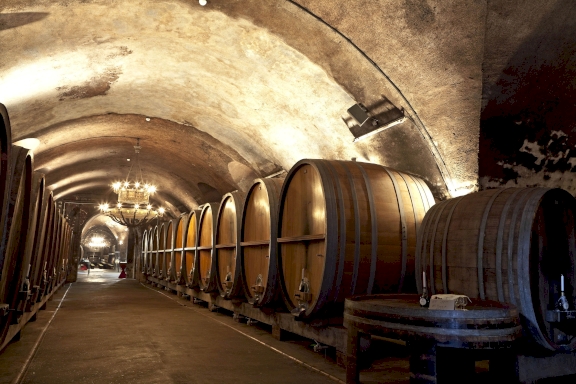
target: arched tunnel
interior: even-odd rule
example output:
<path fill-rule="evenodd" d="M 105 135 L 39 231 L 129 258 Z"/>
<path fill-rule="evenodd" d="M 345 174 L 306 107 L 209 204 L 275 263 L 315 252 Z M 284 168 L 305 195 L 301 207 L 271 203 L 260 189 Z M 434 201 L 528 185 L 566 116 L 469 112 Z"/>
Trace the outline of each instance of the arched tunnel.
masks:
<path fill-rule="evenodd" d="M 187 335 L 206 329 L 199 343 L 210 344 L 206 336 L 219 333 L 217 323 L 232 331 L 233 348 L 224 342 L 192 365 L 200 381 L 234 379 L 227 369 L 235 369 L 238 382 L 350 381 L 344 336 L 324 336 L 334 328 L 343 333 L 343 298 L 359 294 L 392 293 L 423 294 L 420 276 L 424 270 L 448 280 L 452 272 L 423 260 L 428 234 L 440 228 L 444 231 L 429 241 L 431 250 L 454 227 L 467 228 L 474 219 L 473 207 L 478 205 L 481 241 L 454 243 L 463 255 L 472 243 L 474 261 L 461 267 L 465 276 L 457 279 L 481 286 L 477 297 L 445 281 L 429 293 L 456 293 L 518 305 L 521 322 L 532 321 L 523 299 L 516 302 L 507 285 L 490 290 L 489 281 L 503 279 L 498 272 L 469 272 L 505 263 L 481 248 L 492 232 L 502 231 L 529 216 L 509 212 L 503 197 L 528 201 L 542 190 L 527 248 L 541 250 L 527 265 L 539 264 L 545 277 L 522 270 L 528 280 L 543 284 L 530 296 L 545 315 L 534 315 L 548 349 L 562 350 L 568 366 L 576 366 L 572 336 L 576 335 L 574 243 L 574 170 L 576 166 L 576 34 L 576 4 L 569 2 L 483 0 L 464 2 L 428 0 L 163 0 L 0 0 L 0 81 L 2 169 L 1 311 L 0 367 L 6 367 L 8 382 L 44 383 L 81 381 L 114 382 L 122 370 L 101 374 L 96 354 L 83 356 L 67 344 L 58 352 L 58 337 L 89 351 L 113 328 L 118 342 L 104 348 L 127 348 L 112 353 L 105 363 L 126 367 L 126 382 L 194 382 L 183 361 L 190 351 L 177 336 L 171 346 L 154 338 L 155 328 L 176 329 Z M 385 251 L 364 249 L 377 238 L 392 219 L 378 217 L 389 205 L 381 179 L 372 179 L 378 170 L 389 176 L 398 200 L 400 224 L 389 224 L 397 232 L 402 263 L 400 285 L 378 280 L 377 267 L 366 267 L 367 290 L 361 291 L 363 260 L 335 262 L 339 282 L 327 291 L 341 314 L 322 320 L 298 319 L 284 323 L 275 314 L 254 315 L 255 307 L 238 312 L 240 298 L 215 303 L 214 294 L 185 280 L 211 278 L 187 266 L 187 234 L 211 211 L 215 225 L 222 219 L 215 202 L 243 213 L 244 199 L 255 194 L 253 185 L 276 190 L 280 203 L 279 232 L 268 236 L 270 260 L 277 236 L 279 255 L 299 236 L 308 253 L 322 240 L 307 227 L 296 234 L 298 225 L 331 209 L 338 211 L 324 221 L 326 244 L 333 232 L 338 243 L 356 225 L 356 238 L 329 249 L 375 260 Z M 165 209 L 163 216 L 129 229 L 118 224 L 99 210 L 101 203 L 117 203 L 112 183 L 127 179 L 129 173 L 156 187 L 149 204 Z M 259 319 L 263 329 L 238 330 L 238 324 L 209 311 L 198 320 L 183 320 L 161 290 L 171 291 L 191 309 L 198 301 L 234 314 L 233 319 Z M 392 368 L 364 368 L 362 379 L 382 382 L 416 382 L 403 348 L 374 337 L 369 350 L 399 350 L 400 376 L 385 376 Z M 302 181 L 308 169 L 321 180 L 327 207 L 306 214 L 314 200 L 300 202 L 287 188 Z M 32 351 L 12 352 L 18 343 L 55 297 L 60 313 L 46 320 Z M 238 229 L 238 237 L 210 245 L 211 250 L 261 246 Z M 261 339 L 267 325 L 274 337 L 292 332 L 302 338 L 283 347 Z M 335 357 L 323 359 L 308 354 L 304 339 L 314 339 L 318 348 L 335 349 Z M 550 320 L 559 296 L 560 273 L 570 305 Z M 313 267 L 297 265 L 294 278 L 313 284 Z M 80 301 L 86 314 L 57 322 Z M 137 320 L 154 311 L 158 323 L 146 330 Z M 153 309 L 132 308 L 130 300 L 145 302 L 155 290 Z M 169 242 L 171 259 L 162 268 L 174 278 L 161 279 L 160 250 L 168 256 Z M 416 203 L 401 209 L 401 199 L 415 199 L 417 190 L 422 197 L 420 217 Z M 460 216 L 452 201 L 469 201 L 461 222 L 449 222 Z M 259 343 L 280 352 L 267 362 Z M 230 279 L 243 278 L 246 290 L 254 289 L 243 273 L 233 270 Z M 552 370 L 548 376 L 576 375 L 576 369 Z M 119 262 L 126 263 L 128 280 L 118 280 Z M 501 222 L 491 217 L 491 206 L 503 210 Z M 549 252 L 562 253 L 557 262 L 543 262 Z M 191 261 L 207 249 L 197 241 Z M 354 278 L 349 296 L 339 288 Z M 132 373 L 132 359 L 140 353 L 142 359 Z M 429 220 L 423 216 L 436 203 L 438 208 Z M 366 204 L 373 204 L 364 219 L 359 211 Z M 283 289 L 308 292 L 296 283 Z M 523 361 L 536 359 L 521 348 Z M 569 245 L 556 246 L 562 233 Z M 124 288 L 136 290 L 120 300 Z M 290 264 L 279 256 L 278 269 Z M 383 256 L 382 267 L 396 263 Z M 186 321 L 201 328 L 187 331 Z M 359 180 L 369 184 L 365 196 Z M 157 372 L 145 374 L 147 364 Z M 245 352 L 261 362 L 248 361 Z M 547 366 L 566 366 L 557 360 Z M 226 275 L 225 268 L 210 273 Z"/>

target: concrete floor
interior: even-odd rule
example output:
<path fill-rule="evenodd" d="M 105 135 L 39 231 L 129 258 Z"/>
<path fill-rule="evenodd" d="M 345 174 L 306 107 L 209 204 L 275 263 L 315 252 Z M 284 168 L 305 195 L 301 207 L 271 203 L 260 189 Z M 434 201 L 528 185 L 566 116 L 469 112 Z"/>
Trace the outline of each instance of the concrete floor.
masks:
<path fill-rule="evenodd" d="M 38 320 L 27 325 L 23 330 L 21 340 L 10 344 L 0 356 L 0 383 L 12 383 L 17 379 L 35 344 L 61 300 L 62 303 L 20 381 L 24 383 L 210 383 L 216 382 L 257 383 L 332 383 L 345 381 L 345 370 L 337 365 L 330 356 L 311 351 L 309 340 L 282 342 L 273 339 L 267 326 L 251 326 L 235 322 L 228 313 L 212 313 L 202 306 L 179 299 L 174 295 L 150 288 L 133 280 L 117 278 L 118 273 L 104 270 L 92 270 L 89 276 L 84 272 L 79 273 L 78 282 L 63 287 L 48 304 L 47 310 L 39 313 Z M 366 371 L 362 373 L 362 383 L 408 383 L 408 361 L 403 357 L 390 357 L 378 361 L 370 372 Z"/>

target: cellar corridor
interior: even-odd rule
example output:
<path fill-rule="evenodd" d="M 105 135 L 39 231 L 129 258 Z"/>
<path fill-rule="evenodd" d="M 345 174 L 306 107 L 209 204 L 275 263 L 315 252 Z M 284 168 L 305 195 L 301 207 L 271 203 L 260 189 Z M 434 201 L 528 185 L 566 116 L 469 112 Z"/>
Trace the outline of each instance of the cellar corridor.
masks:
<path fill-rule="evenodd" d="M 0 0 L 0 384 L 43 383 L 394 383 L 435 384 L 462 382 L 576 383 L 576 33 L 576 1 L 506 0 L 449 1 L 427 0 Z"/>
<path fill-rule="evenodd" d="M 95 269 L 90 274 L 80 273 L 77 282 L 63 286 L 48 304 L 46 311 L 41 311 L 36 322 L 29 323 L 22 333 L 21 340 L 10 345 L 0 357 L 0 383 L 11 383 L 17 379 L 41 332 L 58 306 L 57 312 L 43 337 L 20 382 L 27 383 L 205 383 L 221 382 L 262 383 L 336 383 L 335 377 L 344 380 L 344 369 L 294 342 L 285 343 L 274 340 L 267 330 L 234 322 L 226 313 L 212 313 L 202 307 L 150 288 L 130 279 L 118 279 L 118 273 Z M 306 361 L 313 369 L 303 365 L 298 361 Z"/>

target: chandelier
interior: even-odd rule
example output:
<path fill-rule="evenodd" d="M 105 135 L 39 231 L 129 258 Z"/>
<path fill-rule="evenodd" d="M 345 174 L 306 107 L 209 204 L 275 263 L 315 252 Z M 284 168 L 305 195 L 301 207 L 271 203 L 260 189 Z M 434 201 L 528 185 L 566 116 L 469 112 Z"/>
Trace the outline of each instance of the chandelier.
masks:
<path fill-rule="evenodd" d="M 143 226 L 155 219 L 163 216 L 165 209 L 160 207 L 156 209 L 149 201 L 151 195 L 156 192 L 156 187 L 153 185 L 144 181 L 141 168 L 139 162 L 139 155 L 141 148 L 139 144 L 139 139 L 137 139 L 137 143 L 134 147 L 136 155 L 136 160 L 137 170 L 135 179 L 131 181 L 130 176 L 134 163 L 131 166 L 125 181 L 117 181 L 112 184 L 113 191 L 118 195 L 116 204 L 112 206 L 107 203 L 100 204 L 99 208 L 102 213 L 111 218 L 114 222 L 127 227 L 132 227 Z"/>
<path fill-rule="evenodd" d="M 103 248 L 108 246 L 108 244 L 103 237 L 98 237 L 94 236 L 96 237 L 92 237 L 87 245 L 88 247 L 93 248 Z"/>

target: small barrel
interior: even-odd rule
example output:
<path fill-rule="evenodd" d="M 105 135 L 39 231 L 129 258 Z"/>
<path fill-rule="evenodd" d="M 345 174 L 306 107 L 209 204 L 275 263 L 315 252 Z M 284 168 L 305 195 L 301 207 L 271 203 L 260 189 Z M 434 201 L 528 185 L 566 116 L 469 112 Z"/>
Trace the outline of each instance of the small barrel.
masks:
<path fill-rule="evenodd" d="M 573 325 L 576 312 L 571 301 L 576 296 L 575 281 L 575 217 L 576 201 L 568 192 L 560 189 L 538 188 L 505 188 L 488 190 L 445 201 L 433 207 L 427 214 L 419 233 L 416 270 L 419 276 L 426 271 L 431 293 L 452 293 L 463 294 L 469 297 L 507 302 L 517 306 L 522 317 L 525 331 L 540 345 L 550 350 L 573 350 L 576 346 L 576 330 Z M 565 294 L 570 301 L 570 311 L 555 311 L 560 295 L 561 274 L 565 281 Z M 418 289 L 422 290 L 422 278 L 418 278 Z"/>
<path fill-rule="evenodd" d="M 191 288 L 194 288 L 198 286 L 198 282 L 194 279 L 195 275 L 194 273 L 195 267 L 197 240 L 198 236 L 199 220 L 201 212 L 200 210 L 192 210 L 186 218 L 186 222 L 184 238 L 184 243 L 182 267 L 184 284 Z"/>
<path fill-rule="evenodd" d="M 257 179 L 248 192 L 242 215 L 240 253 L 244 291 L 248 302 L 256 306 L 263 306 L 270 305 L 277 297 L 277 281 L 278 277 L 277 256 L 277 233 L 279 197 L 284 179 Z"/>
<path fill-rule="evenodd" d="M 214 237 L 216 230 L 216 221 L 213 215 L 217 214 L 219 205 L 218 203 L 207 203 L 202 207 L 199 220 L 198 241 L 196 263 L 195 270 L 196 280 L 200 289 L 205 292 L 212 292 L 218 290 L 216 280 L 216 273 L 215 269 L 216 263 L 213 263 Z"/>
<path fill-rule="evenodd" d="M 282 189 L 279 210 L 278 251 L 281 289 L 286 304 L 293 314 L 303 318 L 319 315 L 342 315 L 344 298 L 352 295 L 388 292 L 415 292 L 414 273 L 414 261 L 417 231 L 427 209 L 434 202 L 430 191 L 422 179 L 375 164 L 350 161 L 302 160 L 293 166 L 287 176 Z"/>
<path fill-rule="evenodd" d="M 240 260 L 237 256 L 239 253 L 239 245 L 241 222 L 241 215 L 245 197 L 242 193 L 236 192 L 228 193 L 223 196 L 218 213 L 217 218 L 215 238 L 215 255 L 213 259 L 216 263 L 216 280 L 219 292 L 222 297 L 227 298 L 243 297 Z"/>

